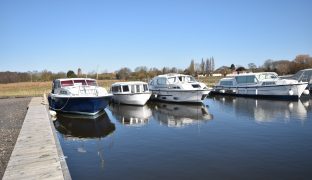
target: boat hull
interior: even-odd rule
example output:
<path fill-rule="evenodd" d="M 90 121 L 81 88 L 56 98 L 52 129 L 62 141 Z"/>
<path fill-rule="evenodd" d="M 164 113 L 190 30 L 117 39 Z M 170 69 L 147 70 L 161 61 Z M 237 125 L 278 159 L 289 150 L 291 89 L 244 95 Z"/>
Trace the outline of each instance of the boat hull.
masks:
<path fill-rule="evenodd" d="M 263 98 L 284 99 L 299 99 L 302 94 L 307 86 L 306 82 L 300 84 L 276 85 L 274 86 L 251 86 L 237 87 L 219 86 L 215 86 L 213 90 L 211 92 L 212 95 L 217 94 L 224 95 L 239 96 L 248 97 Z"/>
<path fill-rule="evenodd" d="M 202 103 L 203 101 L 208 95 L 210 91 L 211 90 L 151 90 L 152 92 L 151 100 L 156 100 L 170 102 L 177 102 L 196 103 Z"/>
<path fill-rule="evenodd" d="M 48 99 L 49 101 L 49 106 L 51 110 L 67 113 L 83 114 L 88 115 L 94 115 L 105 109 L 107 106 L 112 97 L 111 95 L 104 96 L 90 97 L 68 97 L 53 95 L 49 95 Z"/>
<path fill-rule="evenodd" d="M 147 101 L 148 101 L 151 96 L 151 93 L 133 93 L 129 94 L 114 94 L 113 98 L 113 102 L 116 103 L 121 104 L 138 105 L 145 105 Z"/>

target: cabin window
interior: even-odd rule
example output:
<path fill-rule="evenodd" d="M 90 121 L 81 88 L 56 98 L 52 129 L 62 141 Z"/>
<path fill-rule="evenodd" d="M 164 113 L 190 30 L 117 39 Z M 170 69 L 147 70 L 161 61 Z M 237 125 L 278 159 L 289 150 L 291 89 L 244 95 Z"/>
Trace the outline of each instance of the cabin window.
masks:
<path fill-rule="evenodd" d="M 136 92 L 141 92 L 140 89 L 140 85 L 136 85 Z"/>
<path fill-rule="evenodd" d="M 254 76 L 239 76 L 235 77 L 238 84 L 247 83 L 256 83 L 257 81 L 256 77 Z"/>
<path fill-rule="evenodd" d="M 307 70 L 306 74 L 309 80 L 311 80 L 312 78 L 312 70 L 308 71 Z"/>
<path fill-rule="evenodd" d="M 312 70 L 308 71 L 304 71 L 303 75 L 302 76 L 299 81 L 306 82 L 310 82 L 310 81 L 312 78 Z"/>
<path fill-rule="evenodd" d="M 148 91 L 148 87 L 145 83 L 143 86 L 144 90 L 144 92 Z"/>
<path fill-rule="evenodd" d="M 121 92 L 121 86 L 113 86 L 112 89 L 113 92 Z"/>
<path fill-rule="evenodd" d="M 97 86 L 97 85 L 96 81 L 92 80 L 86 80 L 87 84 L 90 86 Z"/>
<path fill-rule="evenodd" d="M 66 81 L 61 81 L 61 83 L 62 87 L 71 86 L 73 86 L 74 85 L 72 80 L 64 80 Z"/>
<path fill-rule="evenodd" d="M 135 93 L 135 85 L 131 85 L 131 93 Z"/>
<path fill-rule="evenodd" d="M 129 92 L 129 88 L 128 85 L 124 85 L 123 87 L 122 85 L 123 91 L 124 92 Z"/>
<path fill-rule="evenodd" d="M 55 84 L 56 89 L 57 88 L 61 88 L 61 86 L 60 81 L 56 81 Z"/>
<path fill-rule="evenodd" d="M 221 80 L 220 85 L 227 86 L 232 86 L 233 85 L 233 81 L 222 81 Z"/>
<path fill-rule="evenodd" d="M 74 80 L 74 84 L 85 85 L 86 85 L 86 81 L 84 80 Z"/>
<path fill-rule="evenodd" d="M 157 79 L 157 84 L 160 85 L 166 85 L 167 83 L 167 79 L 165 78 L 161 78 Z"/>
<path fill-rule="evenodd" d="M 302 70 L 300 71 L 298 71 L 295 75 L 294 74 L 292 78 L 297 80 L 300 81 L 301 81 L 301 78 L 304 73 L 304 71 Z"/>
<path fill-rule="evenodd" d="M 154 85 L 154 80 L 152 80 L 148 83 L 151 85 Z"/>
<path fill-rule="evenodd" d="M 184 82 L 185 77 L 183 76 L 179 76 L 178 79 L 182 82 Z"/>
<path fill-rule="evenodd" d="M 259 80 L 272 79 L 274 79 L 279 78 L 275 75 L 277 74 L 269 73 L 264 73 L 266 74 L 261 74 L 258 76 Z"/>
<path fill-rule="evenodd" d="M 170 84 L 174 84 L 172 83 L 176 82 L 176 77 L 170 77 L 172 78 L 168 78 L 169 85 Z"/>
<path fill-rule="evenodd" d="M 191 76 L 188 76 L 184 79 L 186 79 L 186 82 L 196 82 L 195 78 Z"/>
<path fill-rule="evenodd" d="M 56 89 L 62 87 L 60 85 L 60 81 L 54 81 L 53 83 L 53 87 L 51 88 Z"/>

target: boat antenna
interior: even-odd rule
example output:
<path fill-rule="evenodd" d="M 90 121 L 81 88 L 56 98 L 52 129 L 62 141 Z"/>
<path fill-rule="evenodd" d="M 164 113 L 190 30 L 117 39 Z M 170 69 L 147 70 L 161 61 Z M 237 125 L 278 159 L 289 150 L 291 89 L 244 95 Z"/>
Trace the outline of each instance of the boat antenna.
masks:
<path fill-rule="evenodd" d="M 98 73 L 99 65 L 97 65 L 97 71 L 96 76 L 96 80 L 98 80 Z"/>

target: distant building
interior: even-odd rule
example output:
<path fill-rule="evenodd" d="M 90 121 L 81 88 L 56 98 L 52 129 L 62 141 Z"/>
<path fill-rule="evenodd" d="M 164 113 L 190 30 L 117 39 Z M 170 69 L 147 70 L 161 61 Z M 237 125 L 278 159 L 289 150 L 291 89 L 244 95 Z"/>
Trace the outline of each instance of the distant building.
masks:
<path fill-rule="evenodd" d="M 82 71 L 81 68 L 78 68 L 77 75 L 79 77 L 83 76 L 82 75 Z"/>

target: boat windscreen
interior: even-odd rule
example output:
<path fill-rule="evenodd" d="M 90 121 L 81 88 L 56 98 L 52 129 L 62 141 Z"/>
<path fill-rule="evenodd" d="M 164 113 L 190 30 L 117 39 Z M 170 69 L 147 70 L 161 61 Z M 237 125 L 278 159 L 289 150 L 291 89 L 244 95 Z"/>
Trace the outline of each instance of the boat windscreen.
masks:
<path fill-rule="evenodd" d="M 69 86 L 73 86 L 74 85 L 72 80 L 63 80 L 65 81 L 61 81 L 61 83 L 62 87 Z"/>
<path fill-rule="evenodd" d="M 196 79 L 194 77 L 190 76 L 186 76 L 186 82 L 196 82 Z"/>
<path fill-rule="evenodd" d="M 74 80 L 75 85 L 76 84 L 87 85 L 85 80 Z"/>

